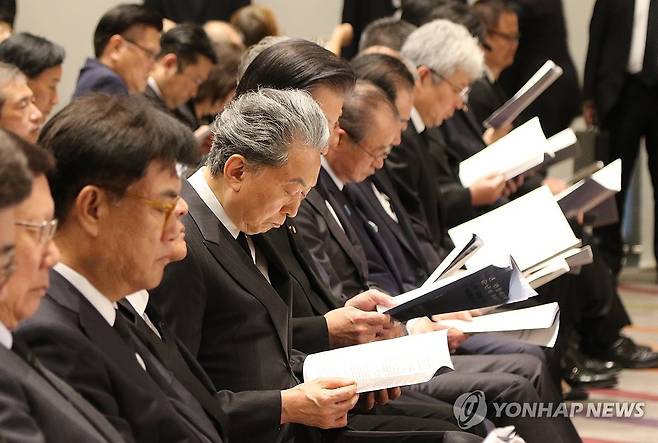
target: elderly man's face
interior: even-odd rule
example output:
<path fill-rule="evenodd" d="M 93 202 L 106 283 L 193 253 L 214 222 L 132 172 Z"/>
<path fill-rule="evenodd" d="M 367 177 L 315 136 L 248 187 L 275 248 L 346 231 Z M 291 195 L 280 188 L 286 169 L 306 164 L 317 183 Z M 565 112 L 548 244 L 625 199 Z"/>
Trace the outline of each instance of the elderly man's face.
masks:
<path fill-rule="evenodd" d="M 4 85 L 0 90 L 0 94 L 6 98 L 0 110 L 0 127 L 10 131 L 22 138 L 32 143 L 36 143 L 41 126 L 43 122 L 43 116 L 35 104 L 34 94 L 23 77 L 17 77 Z"/>
<path fill-rule="evenodd" d="M 2 304 L 7 292 L 7 282 L 14 268 L 15 246 L 14 241 L 15 235 L 14 220 L 15 222 L 14 207 L 0 209 L 0 304 Z"/>
<path fill-rule="evenodd" d="M 245 168 L 234 198 L 234 206 L 239 208 L 236 214 L 238 219 L 234 221 L 239 229 L 247 234 L 254 234 L 266 232 L 271 229 L 280 227 L 285 221 L 287 217 L 295 217 L 302 201 L 310 190 L 316 183 L 320 166 L 320 151 L 294 142 L 288 152 L 288 160 L 285 165 L 278 167 Z"/>
<path fill-rule="evenodd" d="M 460 92 L 470 85 L 471 81 L 470 77 L 461 70 L 456 70 L 451 76 L 439 77 L 434 71 L 428 70 L 421 77 L 421 81 L 419 86 L 420 92 L 416 97 L 417 102 L 415 104 L 423 119 L 426 126 L 431 127 L 440 126 L 445 120 L 450 118 L 456 110 L 461 109 L 465 104 Z"/>
<path fill-rule="evenodd" d="M 359 142 L 355 141 L 348 133 L 343 132 L 337 147 L 331 149 L 327 155 L 327 159 L 335 173 L 346 182 L 359 183 L 374 174 L 376 170 L 381 169 L 393 145 L 400 137 L 400 126 L 397 117 L 387 107 L 381 106 L 374 113 L 367 135 Z"/>
<path fill-rule="evenodd" d="M 180 219 L 187 211 L 187 204 L 179 196 L 181 184 L 173 163 L 154 161 L 148 166 L 145 176 L 128 187 L 124 196 L 117 201 L 109 197 L 103 207 L 104 216 L 99 220 L 97 237 L 99 254 L 103 254 L 103 261 L 117 288 L 121 288 L 125 295 L 141 289 L 151 289 L 160 283 L 163 273 L 164 266 L 172 260 L 177 246 L 184 235 L 184 228 Z"/>
<path fill-rule="evenodd" d="M 7 283 L 7 295 L 0 304 L 5 308 L 1 310 L 3 317 L 3 323 L 11 329 L 15 328 L 19 323 L 35 313 L 48 287 L 48 270 L 59 261 L 59 252 L 52 239 L 54 232 L 54 205 L 46 177 L 42 174 L 34 178 L 31 195 L 15 208 L 16 231 L 15 271 Z"/>

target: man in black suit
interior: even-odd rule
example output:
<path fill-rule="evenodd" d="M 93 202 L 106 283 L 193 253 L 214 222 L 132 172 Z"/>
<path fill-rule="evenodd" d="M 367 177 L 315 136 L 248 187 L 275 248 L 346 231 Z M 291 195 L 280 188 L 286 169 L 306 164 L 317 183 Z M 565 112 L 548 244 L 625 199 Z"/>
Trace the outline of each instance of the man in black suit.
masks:
<path fill-rule="evenodd" d="M 186 211 L 186 204 L 178 197 L 180 180 L 175 170 L 176 161 L 189 161 L 193 139 L 176 120 L 135 97 L 91 96 L 74 101 L 48 123 L 42 133 L 41 144 L 54 153 L 58 163 L 57 171 L 49 177 L 55 203 L 55 213 L 62 222 L 56 240 L 62 258 L 50 274 L 50 286 L 35 316 L 22 324 L 17 331 L 17 337 L 26 341 L 48 368 L 67 381 L 88 401 L 99 410 L 128 441 L 222 441 L 219 433 L 198 402 L 146 347 L 134 338 L 126 321 L 116 314 L 115 303 L 126 295 L 141 288 L 150 288 L 159 284 L 164 266 L 170 261 L 168 243 L 179 236 L 181 228 L 179 219 Z"/>
<path fill-rule="evenodd" d="M 316 104 L 303 92 L 262 89 L 257 92 L 241 94 L 217 120 L 215 141 L 205 166 L 193 175 L 182 191 L 190 203 L 190 215 L 183 220 L 187 229 L 188 255 L 184 260 L 169 267 L 161 286 L 154 291 L 153 302 L 159 306 L 181 340 L 187 344 L 218 387 L 236 390 L 283 390 L 279 402 L 282 424 L 297 423 L 305 426 L 288 427 L 287 438 L 317 439 L 322 435 L 317 428 L 340 428 L 347 423 L 346 411 L 354 405 L 354 386 L 347 380 L 317 380 L 300 384 L 297 375 L 305 357 L 292 348 L 290 308 L 295 287 L 287 270 L 274 248 L 261 233 L 283 224 L 287 215 L 294 215 L 301 199 L 316 180 L 321 152 L 329 136 L 324 115 Z M 422 429 L 435 431 L 447 428 L 445 423 L 427 419 L 397 415 L 384 417 L 358 414 L 350 417 L 348 427 L 372 430 Z M 372 313 L 372 330 L 382 330 L 385 315 Z M 312 405 L 305 405 L 299 394 L 313 398 Z M 343 396 L 349 396 L 331 408 L 326 407 Z M 336 415 L 337 408 L 343 408 L 343 414 Z"/>
<path fill-rule="evenodd" d="M 622 158 L 622 190 L 616 196 L 621 221 L 624 213 L 624 205 L 630 180 L 637 158 L 641 138 L 645 137 L 649 172 L 655 189 L 658 181 L 657 131 L 658 126 L 655 97 L 658 90 L 658 3 L 650 0 L 637 0 L 633 2 L 613 0 L 599 0 L 595 4 L 590 24 L 590 36 L 584 78 L 584 117 L 589 124 L 596 124 L 609 133 L 608 158 L 603 160 L 611 161 L 617 158 Z M 618 223 L 598 230 L 597 234 L 600 238 L 602 252 L 616 276 L 621 270 L 623 255 L 620 227 Z M 658 236 L 654 235 L 654 250 L 658 250 Z M 658 215 L 658 209 L 654 209 L 654 215 Z"/>
<path fill-rule="evenodd" d="M 198 88 L 207 78 L 213 65 L 217 63 L 217 57 L 210 41 L 202 27 L 196 24 L 185 23 L 176 26 L 163 34 L 160 41 L 161 50 L 157 57 L 155 65 L 148 80 L 148 84 L 144 94 L 155 106 L 171 114 L 192 130 L 196 130 L 199 125 L 196 116 L 184 105 L 197 94 Z"/>
<path fill-rule="evenodd" d="M 581 94 L 576 69 L 568 49 L 567 32 L 562 0 L 510 0 L 518 9 L 520 35 L 519 44 L 514 63 L 502 73 L 500 81 L 509 96 L 515 94 L 547 60 L 552 60 L 563 69 L 563 74 L 548 90 L 534 101 L 520 116 L 521 121 L 527 121 L 535 116 L 539 117 L 546 135 L 551 136 L 569 126 L 574 118 L 578 116 Z"/>
<path fill-rule="evenodd" d="M 74 441 L 115 442 L 125 441 L 104 417 L 67 384 L 43 366 L 24 343 L 13 337 L 11 332 L 22 321 L 34 314 L 48 285 L 48 271 L 59 258 L 59 253 L 51 239 L 58 222 L 53 219 L 53 203 L 45 174 L 53 169 L 54 161 L 45 150 L 25 142 L 0 130 L 0 210 L 3 259 L 0 281 L 0 376 L 0 440 L 10 442 L 37 442 L 41 441 L 66 442 Z M 16 232 L 15 246 L 10 242 Z"/>
<path fill-rule="evenodd" d="M 94 32 L 93 39 L 95 58 L 88 58 L 80 71 L 73 96 L 75 98 L 94 92 L 116 95 L 138 94 L 144 91 L 149 73 L 160 50 L 159 40 L 162 29 L 162 19 L 157 13 L 142 5 L 134 4 L 122 4 L 111 9 L 102 16 Z"/>

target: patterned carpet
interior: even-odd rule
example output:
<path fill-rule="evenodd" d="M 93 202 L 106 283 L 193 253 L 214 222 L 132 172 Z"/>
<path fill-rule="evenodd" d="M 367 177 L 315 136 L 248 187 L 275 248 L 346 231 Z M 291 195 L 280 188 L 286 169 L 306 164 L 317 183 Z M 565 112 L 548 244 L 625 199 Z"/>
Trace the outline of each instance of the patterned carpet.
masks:
<path fill-rule="evenodd" d="M 590 391 L 591 399 L 610 401 L 645 402 L 645 410 L 643 418 L 592 418 L 578 417 L 573 420 L 585 443 L 658 443 L 658 368 L 648 370 L 626 370 L 621 373 L 619 385 L 614 389 L 599 389 Z M 658 287 L 655 270 L 626 269 L 620 279 L 620 294 L 634 324 L 624 332 L 638 343 L 649 345 L 658 351 Z"/>

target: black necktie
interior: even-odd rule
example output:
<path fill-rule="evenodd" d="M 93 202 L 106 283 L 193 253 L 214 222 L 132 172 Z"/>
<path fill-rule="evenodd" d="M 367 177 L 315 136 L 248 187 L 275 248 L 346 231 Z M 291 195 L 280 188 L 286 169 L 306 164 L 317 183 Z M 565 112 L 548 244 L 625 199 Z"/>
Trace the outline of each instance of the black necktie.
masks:
<path fill-rule="evenodd" d="M 644 81 L 649 85 L 654 85 L 658 80 L 658 0 L 651 0 L 650 3 L 647 30 L 643 67 L 641 75 Z"/>
<path fill-rule="evenodd" d="M 253 261 L 251 250 L 247 241 L 247 235 L 242 232 L 240 232 L 236 239 L 238 243 L 252 261 Z"/>

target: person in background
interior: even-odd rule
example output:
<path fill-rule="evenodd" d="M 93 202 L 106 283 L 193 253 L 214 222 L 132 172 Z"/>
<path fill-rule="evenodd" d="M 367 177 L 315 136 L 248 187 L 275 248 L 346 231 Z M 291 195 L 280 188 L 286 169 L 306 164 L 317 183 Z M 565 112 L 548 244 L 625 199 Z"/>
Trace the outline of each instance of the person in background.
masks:
<path fill-rule="evenodd" d="M 217 56 L 211 43 L 201 25 L 190 23 L 185 23 L 176 26 L 162 35 L 160 43 L 161 50 L 150 76 L 144 95 L 155 106 L 169 113 L 187 126 L 192 130 L 196 130 L 198 126 L 197 118 L 184 105 L 196 96 L 199 86 L 205 82 L 211 69 L 217 61 Z"/>
<path fill-rule="evenodd" d="M 244 44 L 248 47 L 257 43 L 266 36 L 276 36 L 280 35 L 280 29 L 275 15 L 272 9 L 266 6 L 260 5 L 249 5 L 239 9 L 231 16 L 230 23 L 242 34 Z"/>
<path fill-rule="evenodd" d="M 80 71 L 73 96 L 75 98 L 93 92 L 105 93 L 111 95 L 124 95 L 141 93 L 145 90 L 149 74 L 160 51 L 160 34 L 163 25 L 161 16 L 145 6 L 137 4 L 122 4 L 111 9 L 102 16 L 95 30 L 93 39 L 95 58 L 88 58 Z"/>
<path fill-rule="evenodd" d="M 14 24 L 16 13 L 16 0 L 0 0 L 0 42 L 4 40 L 10 36 L 13 32 Z"/>
<path fill-rule="evenodd" d="M 61 46 L 46 39 L 29 33 L 24 32 L 13 35 L 0 44 L 0 61 L 15 65 L 27 76 L 27 83 L 34 95 L 35 105 L 42 113 L 44 120 L 48 118 L 54 106 L 60 102 L 57 89 L 62 77 L 62 66 L 65 56 L 65 49 Z"/>

